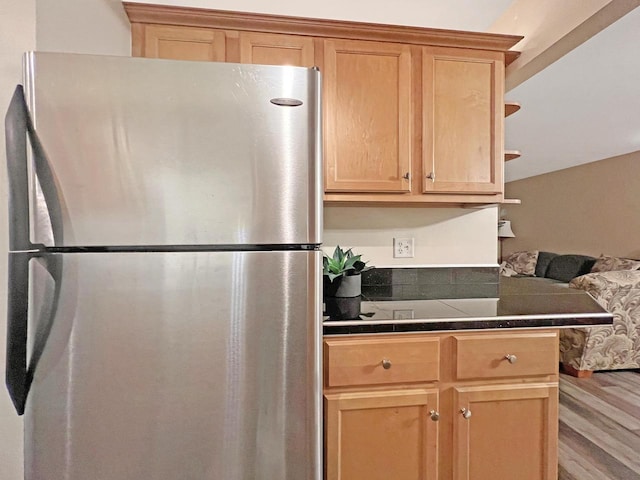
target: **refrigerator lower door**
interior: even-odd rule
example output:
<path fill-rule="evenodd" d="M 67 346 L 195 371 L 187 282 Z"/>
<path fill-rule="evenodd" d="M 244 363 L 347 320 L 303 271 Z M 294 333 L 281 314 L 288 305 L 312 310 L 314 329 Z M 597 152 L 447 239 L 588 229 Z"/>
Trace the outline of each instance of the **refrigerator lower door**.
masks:
<path fill-rule="evenodd" d="M 55 479 L 63 480 L 321 480 L 320 287 L 320 252 L 280 251 L 274 252 L 102 253 L 62 253 L 62 268 L 59 302 L 53 320 L 43 327 L 35 313 L 31 313 L 29 356 L 38 359 L 25 411 L 25 479 L 30 480 Z M 31 262 L 31 312 L 43 311 L 53 286 L 38 262 Z"/>

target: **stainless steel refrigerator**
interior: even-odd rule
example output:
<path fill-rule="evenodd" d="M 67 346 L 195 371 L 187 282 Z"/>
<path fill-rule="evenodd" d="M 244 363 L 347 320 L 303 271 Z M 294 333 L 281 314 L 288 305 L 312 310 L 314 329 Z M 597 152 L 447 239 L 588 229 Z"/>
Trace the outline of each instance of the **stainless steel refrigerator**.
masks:
<path fill-rule="evenodd" d="M 320 355 L 322 201 L 319 72 L 314 69 L 31 52 L 24 56 L 24 88 L 18 85 L 5 119 L 10 190 L 10 227 L 7 386 L 17 411 L 25 417 L 25 479 L 32 480 L 318 480 L 322 477 Z"/>

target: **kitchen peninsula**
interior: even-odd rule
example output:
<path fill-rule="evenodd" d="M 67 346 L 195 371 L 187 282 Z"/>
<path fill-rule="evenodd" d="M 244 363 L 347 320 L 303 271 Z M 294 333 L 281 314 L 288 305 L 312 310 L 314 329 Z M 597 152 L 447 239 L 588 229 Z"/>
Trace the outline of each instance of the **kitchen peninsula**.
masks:
<path fill-rule="evenodd" d="M 333 320 L 324 316 L 324 380 L 326 480 L 395 479 L 508 479 L 552 480 L 557 478 L 559 328 L 611 324 L 613 319 L 585 292 L 569 288 L 541 286 L 536 289 L 518 279 L 502 278 L 498 298 L 419 300 L 393 298 L 389 301 L 363 301 L 358 318 Z"/>

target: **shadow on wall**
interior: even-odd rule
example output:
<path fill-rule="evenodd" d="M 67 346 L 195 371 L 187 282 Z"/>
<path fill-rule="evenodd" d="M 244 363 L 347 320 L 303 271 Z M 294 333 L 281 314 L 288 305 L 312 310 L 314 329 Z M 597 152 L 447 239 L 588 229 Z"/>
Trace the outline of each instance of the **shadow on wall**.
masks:
<path fill-rule="evenodd" d="M 426 208 L 372 207 L 326 207 L 324 211 L 325 228 L 345 230 L 366 230 L 370 229 L 381 230 L 392 230 L 421 228 L 449 221 L 456 218 L 471 214 L 475 210 L 456 208 Z"/>

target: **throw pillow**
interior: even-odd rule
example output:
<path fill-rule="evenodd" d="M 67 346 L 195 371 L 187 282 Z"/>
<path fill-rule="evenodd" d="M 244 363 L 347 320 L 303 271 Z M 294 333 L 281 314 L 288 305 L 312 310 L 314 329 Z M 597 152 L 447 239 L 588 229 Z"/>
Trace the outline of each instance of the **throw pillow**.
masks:
<path fill-rule="evenodd" d="M 505 260 L 505 267 L 510 269 L 521 275 L 534 276 L 539 252 L 537 250 L 533 251 L 523 251 L 515 252 L 507 256 Z"/>
<path fill-rule="evenodd" d="M 509 267 L 506 266 L 506 262 L 504 260 L 500 265 L 500 270 L 499 272 L 501 276 L 510 277 L 517 275 L 519 273 L 515 271 Z"/>
<path fill-rule="evenodd" d="M 637 270 L 640 266 L 640 261 L 619 257 L 615 257 L 601 254 L 591 269 L 591 273 L 619 270 Z"/>
<path fill-rule="evenodd" d="M 552 259 L 558 256 L 558 254 L 551 252 L 539 251 L 539 253 L 535 269 L 535 277 L 545 277 L 549 265 Z"/>
<path fill-rule="evenodd" d="M 568 282 L 574 278 L 591 272 L 590 271 L 596 260 L 594 257 L 583 255 L 568 254 L 566 255 L 559 255 L 553 258 L 549 264 L 546 274 L 546 278 L 550 278 L 564 282 Z"/>

